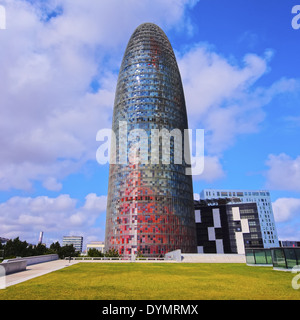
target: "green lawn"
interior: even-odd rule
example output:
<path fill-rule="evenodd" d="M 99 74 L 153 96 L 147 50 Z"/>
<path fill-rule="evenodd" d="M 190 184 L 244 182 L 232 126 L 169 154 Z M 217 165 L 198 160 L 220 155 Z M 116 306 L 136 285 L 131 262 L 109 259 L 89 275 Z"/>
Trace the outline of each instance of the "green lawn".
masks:
<path fill-rule="evenodd" d="M 79 263 L 71 266 L 4 289 L 0 291 L 0 300 L 19 299 L 39 300 L 44 299 L 51 300 L 55 299 L 64 300 L 71 299 L 108 300 L 168 300 L 237 299 L 300 299 L 300 290 L 293 289 L 291 284 L 292 278 L 296 275 L 289 272 L 274 271 L 271 267 L 252 267 L 241 264 L 195 264 L 159 263 Z"/>

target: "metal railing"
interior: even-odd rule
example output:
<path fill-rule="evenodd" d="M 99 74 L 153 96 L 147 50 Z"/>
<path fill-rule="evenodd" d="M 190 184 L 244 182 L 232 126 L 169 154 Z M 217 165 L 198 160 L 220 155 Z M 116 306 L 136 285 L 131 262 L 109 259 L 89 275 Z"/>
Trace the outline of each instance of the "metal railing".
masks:
<path fill-rule="evenodd" d="M 151 257 L 136 257 L 133 259 L 132 260 L 129 256 L 128 258 L 124 257 L 70 257 L 65 257 L 65 260 L 83 260 L 81 261 L 98 260 L 109 261 L 113 260 L 136 261 L 168 261 L 172 260 L 171 258 L 167 258 Z"/>

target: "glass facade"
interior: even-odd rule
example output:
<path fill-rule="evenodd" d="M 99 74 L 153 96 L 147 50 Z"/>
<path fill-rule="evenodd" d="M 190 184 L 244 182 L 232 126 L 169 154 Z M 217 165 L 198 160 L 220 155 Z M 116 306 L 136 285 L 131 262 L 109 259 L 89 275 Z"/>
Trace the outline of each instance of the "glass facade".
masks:
<path fill-rule="evenodd" d="M 275 268 L 280 269 L 291 269 L 296 266 L 300 264 L 300 248 L 294 247 L 286 248 L 288 247 L 277 247 L 279 248 L 251 249 L 246 249 L 246 260 L 247 264 L 256 264 L 269 265 Z"/>
<path fill-rule="evenodd" d="M 300 264 L 300 248 L 273 248 L 272 251 L 273 266 L 276 268 L 291 269 L 295 266 Z"/>
<path fill-rule="evenodd" d="M 252 265 L 250 264 L 267 265 L 273 266 L 271 265 L 273 264 L 272 259 L 271 250 L 269 249 L 246 249 L 246 263 Z"/>
<path fill-rule="evenodd" d="M 184 130 L 188 128 L 185 100 L 179 71 L 174 53 L 169 41 L 163 31 L 157 25 L 146 23 L 139 26 L 134 32 L 130 39 L 125 52 L 119 74 L 115 97 L 112 128 L 116 136 L 116 164 L 110 163 L 105 244 L 106 251 L 113 248 L 124 256 L 139 253 L 145 256 L 160 256 L 170 251 L 178 249 L 188 253 L 196 252 L 196 238 L 195 221 L 193 207 L 193 196 L 192 177 L 186 174 L 187 165 L 183 156 L 179 164 L 175 159 L 175 147 L 179 145 L 184 151 L 184 139 L 175 142 L 175 137 L 169 139 L 169 148 L 161 144 L 158 148 L 150 143 L 141 145 L 145 150 L 139 150 L 148 156 L 141 161 L 131 162 L 127 156 L 132 146 L 128 138 L 132 130 L 141 129 L 147 134 L 146 141 L 151 140 L 153 130 L 167 129 L 169 133 L 174 129 L 179 129 L 183 138 Z M 151 156 L 156 152 L 159 161 L 153 163 Z M 120 131 L 125 125 L 126 129 L 125 140 Z M 167 150 L 169 157 L 169 163 L 163 162 Z M 123 141 L 129 141 L 124 150 Z"/>

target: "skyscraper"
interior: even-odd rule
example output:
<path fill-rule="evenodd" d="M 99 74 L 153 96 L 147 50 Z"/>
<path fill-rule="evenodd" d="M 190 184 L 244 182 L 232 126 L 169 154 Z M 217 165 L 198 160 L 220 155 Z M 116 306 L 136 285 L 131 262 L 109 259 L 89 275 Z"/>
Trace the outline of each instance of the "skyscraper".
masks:
<path fill-rule="evenodd" d="M 141 25 L 135 30 L 130 39 L 125 52 L 119 74 L 115 97 L 112 129 L 115 134 L 116 150 L 116 164 L 110 163 L 105 242 L 106 251 L 113 248 L 125 256 L 140 253 L 144 256 L 159 256 L 176 249 L 180 249 L 184 252 L 196 252 L 196 235 L 193 205 L 193 197 L 192 176 L 186 174 L 186 169 L 190 167 L 180 151 L 186 150 L 187 146 L 183 138 L 184 132 L 188 127 L 185 102 L 181 79 L 175 56 L 169 40 L 159 27 L 151 23 L 146 23 Z M 134 143 L 133 136 L 140 135 Z M 130 158 L 129 154 L 134 150 L 134 156 Z M 143 138 L 141 131 L 147 133 Z M 159 146 L 152 142 L 159 142 Z M 136 144 L 140 148 L 133 148 Z M 138 144 L 143 140 L 144 144 Z"/>

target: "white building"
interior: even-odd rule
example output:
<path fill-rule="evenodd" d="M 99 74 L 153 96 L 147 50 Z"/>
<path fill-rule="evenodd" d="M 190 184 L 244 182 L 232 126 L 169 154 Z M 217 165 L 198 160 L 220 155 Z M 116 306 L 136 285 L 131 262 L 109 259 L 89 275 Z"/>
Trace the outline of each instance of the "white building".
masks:
<path fill-rule="evenodd" d="M 103 241 L 93 241 L 87 244 L 86 252 L 88 253 L 88 250 L 91 249 L 96 249 L 102 253 L 104 253 L 104 248 L 105 246 Z"/>
<path fill-rule="evenodd" d="M 275 247 L 279 247 L 278 235 L 277 232 L 273 213 L 271 200 L 269 191 L 263 190 L 247 190 L 213 189 L 204 189 L 200 194 L 200 199 L 202 200 L 222 198 L 233 199 L 228 203 L 235 203 L 239 198 L 242 203 L 248 203 L 255 202 L 257 205 L 260 224 L 264 247 L 265 248 Z"/>

